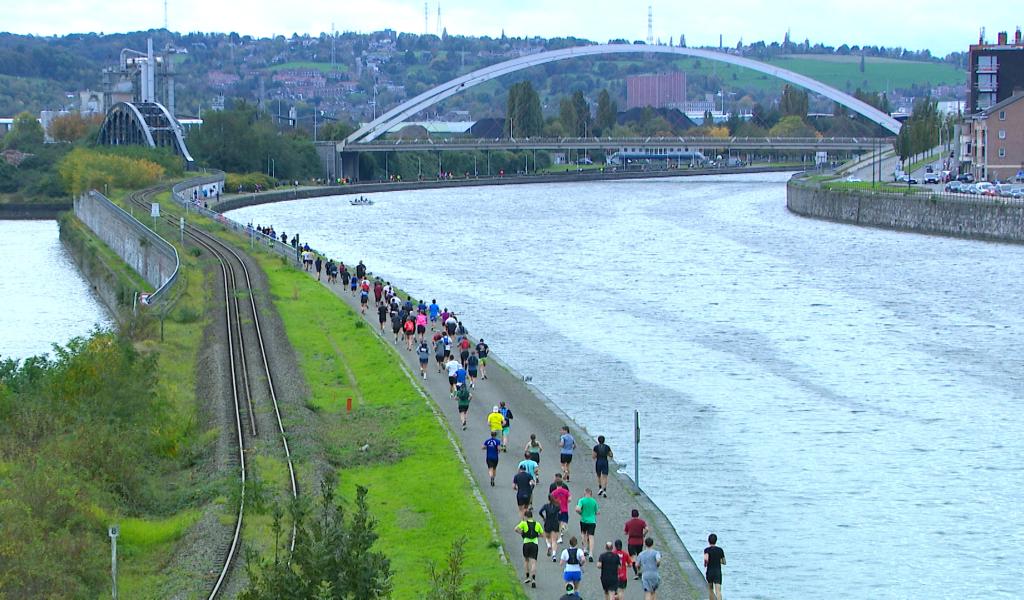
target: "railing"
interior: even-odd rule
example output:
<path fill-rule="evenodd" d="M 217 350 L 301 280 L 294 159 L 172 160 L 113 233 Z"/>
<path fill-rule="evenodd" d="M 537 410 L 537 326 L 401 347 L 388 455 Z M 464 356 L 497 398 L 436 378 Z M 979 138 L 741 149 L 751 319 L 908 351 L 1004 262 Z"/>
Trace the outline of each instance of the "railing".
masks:
<path fill-rule="evenodd" d="M 832 194 L 869 196 L 873 198 L 892 199 L 914 199 L 940 201 L 965 205 L 986 206 L 1024 206 L 1024 198 L 1020 199 L 1001 196 L 992 196 L 931 190 L 918 185 L 907 186 L 898 182 L 893 183 L 879 182 L 879 185 L 884 185 L 889 189 L 881 190 L 859 187 L 846 188 L 842 186 L 842 180 L 824 181 L 814 181 L 809 179 L 811 173 L 805 173 L 792 177 L 787 185 L 820 189 L 826 189 Z M 907 191 L 898 191 L 891 188 L 898 186 Z M 829 184 L 840 184 L 835 187 Z"/>
<path fill-rule="evenodd" d="M 683 137 L 641 137 L 623 138 L 601 137 L 571 137 L 465 138 L 455 137 L 440 139 L 421 138 L 386 140 L 375 140 L 371 142 L 351 144 L 345 149 L 356 150 L 378 148 L 395 148 L 411 146 L 427 148 L 453 146 L 470 146 L 482 148 L 522 145 L 554 145 L 558 146 L 597 145 L 608 148 L 630 146 L 665 146 L 716 147 L 732 145 L 783 145 L 791 147 L 851 146 L 866 147 L 881 144 L 891 144 L 893 138 L 843 137 Z"/>
<path fill-rule="evenodd" d="M 132 229 L 140 236 L 150 241 L 155 247 L 160 249 L 165 255 L 174 260 L 174 269 L 170 276 L 159 285 L 149 298 L 149 303 L 154 304 L 159 302 L 165 297 L 167 292 L 177 280 L 180 272 L 180 259 L 176 249 L 170 243 L 123 209 L 115 204 L 96 190 L 92 190 L 87 194 L 92 199 L 105 207 L 116 218 Z M 149 283 L 157 285 L 154 281 Z"/>
<path fill-rule="evenodd" d="M 206 175 L 184 181 L 172 187 L 172 199 L 185 208 L 187 213 L 192 212 L 202 215 L 214 221 L 228 229 L 248 236 L 252 244 L 260 243 L 276 253 L 293 260 L 300 261 L 300 251 L 296 248 L 277 239 L 264 234 L 247 225 L 240 224 L 215 211 L 208 209 L 202 205 L 202 196 L 198 195 L 195 201 L 189 197 L 188 191 L 208 185 L 218 184 L 218 188 L 223 190 L 225 178 L 224 172 L 216 170 L 210 170 Z"/>

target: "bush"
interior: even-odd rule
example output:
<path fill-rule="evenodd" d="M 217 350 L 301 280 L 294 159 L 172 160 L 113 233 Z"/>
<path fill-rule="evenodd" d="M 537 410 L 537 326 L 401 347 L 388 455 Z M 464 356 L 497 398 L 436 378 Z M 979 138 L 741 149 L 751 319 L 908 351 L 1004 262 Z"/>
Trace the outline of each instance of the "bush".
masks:
<path fill-rule="evenodd" d="M 265 174 L 252 172 L 244 174 L 228 173 L 225 179 L 225 191 L 230 192 L 246 191 L 248 192 L 255 191 L 257 185 L 263 190 L 271 189 L 276 186 L 276 181 Z"/>
<path fill-rule="evenodd" d="M 58 165 L 58 170 L 65 189 L 70 194 L 77 195 L 92 189 L 102 189 L 105 184 L 112 187 L 137 189 L 152 185 L 164 177 L 166 171 L 161 165 L 146 159 L 134 159 L 94 149 L 76 148 L 62 159 Z"/>

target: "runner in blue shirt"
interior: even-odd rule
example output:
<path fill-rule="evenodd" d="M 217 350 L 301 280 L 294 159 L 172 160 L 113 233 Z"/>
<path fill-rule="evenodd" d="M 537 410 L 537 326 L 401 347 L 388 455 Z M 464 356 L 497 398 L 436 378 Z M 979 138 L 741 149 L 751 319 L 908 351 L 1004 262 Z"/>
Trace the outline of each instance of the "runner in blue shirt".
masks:
<path fill-rule="evenodd" d="M 561 467 L 564 481 L 570 481 L 570 464 L 571 464 L 575 447 L 575 441 L 573 437 L 569 432 L 569 426 L 563 425 L 561 429 L 562 432 L 559 440 L 560 458 Z"/>
<path fill-rule="evenodd" d="M 435 298 L 429 306 L 429 318 L 432 323 L 436 322 L 440 313 L 440 308 L 436 302 Z"/>
<path fill-rule="evenodd" d="M 482 447 L 485 451 L 485 457 L 491 486 L 495 487 L 495 474 L 499 459 L 501 446 L 501 440 L 497 437 L 498 431 L 491 431 L 489 438 L 485 440 Z"/>

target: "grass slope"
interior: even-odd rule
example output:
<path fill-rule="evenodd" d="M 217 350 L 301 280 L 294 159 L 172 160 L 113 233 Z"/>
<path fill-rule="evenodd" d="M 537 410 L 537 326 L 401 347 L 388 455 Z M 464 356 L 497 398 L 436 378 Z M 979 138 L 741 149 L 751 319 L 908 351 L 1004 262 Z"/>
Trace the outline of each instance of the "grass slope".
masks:
<path fill-rule="evenodd" d="M 522 597 L 511 567 L 500 559 L 500 544 L 493 540 L 489 514 L 478 504 L 464 467 L 452 449 L 448 434 L 397 362 L 393 350 L 382 344 L 359 316 L 324 287 L 277 258 L 262 255 L 259 262 L 269 278 L 270 290 L 313 395 L 307 403 L 322 417 L 323 445 L 329 459 L 339 470 L 339 492 L 352 499 L 356 484 L 368 487 L 375 516 L 379 519 L 379 545 L 393 562 L 395 598 L 421 598 L 430 586 L 426 573 L 427 560 L 443 561 L 453 540 L 466 536 L 466 569 L 471 579 L 489 582 L 491 590 L 510 597 Z M 345 400 L 353 397 L 353 413 L 345 414 Z"/>

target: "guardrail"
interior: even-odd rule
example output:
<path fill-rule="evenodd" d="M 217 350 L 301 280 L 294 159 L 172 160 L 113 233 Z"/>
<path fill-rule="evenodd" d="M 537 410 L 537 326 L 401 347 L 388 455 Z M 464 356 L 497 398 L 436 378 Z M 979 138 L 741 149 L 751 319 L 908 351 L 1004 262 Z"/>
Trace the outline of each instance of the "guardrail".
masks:
<path fill-rule="evenodd" d="M 164 299 L 168 290 L 177 281 L 180 270 L 180 259 L 175 247 L 151 229 L 100 193 L 94 189 L 86 193 L 91 199 L 103 206 L 116 218 L 140 236 L 151 243 L 169 258 L 173 258 L 174 264 L 174 269 L 170 276 L 158 285 L 156 290 L 150 295 L 149 304 L 155 304 Z M 151 281 L 153 285 L 157 284 Z"/>
<path fill-rule="evenodd" d="M 188 191 L 203 187 L 216 185 L 219 190 L 224 190 L 225 173 L 218 170 L 210 170 L 206 175 L 181 182 L 172 187 L 172 199 L 186 209 L 186 213 L 193 212 L 207 217 L 228 229 L 248 236 L 252 244 L 260 243 L 280 255 L 301 262 L 301 253 L 299 249 L 262 233 L 249 226 L 238 223 L 217 212 L 203 206 L 201 194 L 191 195 Z"/>

